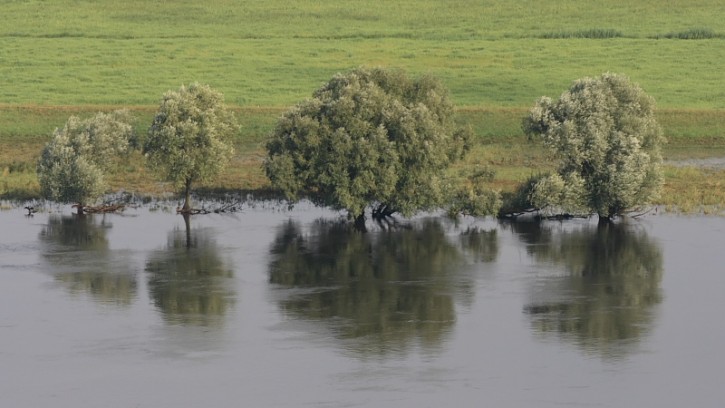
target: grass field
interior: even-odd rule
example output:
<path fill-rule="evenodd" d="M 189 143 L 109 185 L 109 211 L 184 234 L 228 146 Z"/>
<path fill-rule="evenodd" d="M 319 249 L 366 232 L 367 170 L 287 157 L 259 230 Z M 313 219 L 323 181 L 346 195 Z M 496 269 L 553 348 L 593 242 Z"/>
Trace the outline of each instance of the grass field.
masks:
<path fill-rule="evenodd" d="M 305 97 L 336 73 L 362 65 L 402 67 L 415 74 L 430 73 L 442 79 L 451 92 L 452 99 L 460 106 L 511 107 L 529 106 L 540 95 L 557 96 L 577 78 L 597 75 L 608 71 L 626 74 L 656 98 L 661 108 L 725 109 L 722 63 L 725 59 L 725 39 L 692 40 L 616 39 L 579 39 L 424 40 L 391 38 L 371 39 L 230 39 L 208 38 L 169 39 L 148 38 L 124 40 L 84 37 L 54 38 L 0 37 L 0 73 L 5 81 L 0 90 L 0 101 L 6 104 L 71 105 L 154 105 L 165 91 L 193 81 L 207 83 L 223 92 L 229 103 L 241 106 L 288 106 Z"/>
<path fill-rule="evenodd" d="M 430 73 L 443 79 L 459 109 L 461 121 L 472 125 L 479 143 L 467 164 L 496 166 L 501 188 L 508 188 L 546 162 L 536 147 L 525 143 L 519 124 L 526 109 L 541 95 L 558 96 L 575 79 L 608 71 L 627 74 L 658 101 L 658 116 L 670 143 L 667 154 L 674 156 L 722 154 L 725 143 L 725 3 L 720 0 L 626 1 L 530 1 L 404 0 L 395 2 L 327 0 L 279 1 L 132 1 L 128 2 L 67 0 L 32 1 L 0 1 L 2 21 L 0 30 L 0 198 L 37 196 L 34 161 L 55 127 L 62 126 L 70 114 L 87 116 L 97 111 L 128 107 L 136 114 L 139 133 L 144 134 L 162 92 L 192 81 L 207 83 L 224 93 L 228 103 L 236 107 L 242 128 L 237 141 L 238 155 L 229 171 L 213 187 L 262 189 L 267 184 L 259 169 L 264 139 L 277 118 L 287 107 L 304 98 L 334 74 L 361 65 L 402 67 L 413 73 Z M 139 156 L 113 182 L 114 187 L 156 192 L 164 188 L 146 175 Z M 668 194 L 675 198 L 677 181 L 688 179 L 683 170 L 668 170 Z M 718 188 L 724 175 L 715 171 L 697 175 L 707 182 L 701 188 Z M 725 202 L 717 195 L 700 201 Z"/>
<path fill-rule="evenodd" d="M 245 1 L 211 0 L 205 2 L 179 1 L 133 1 L 129 2 L 60 0 L 51 2 L 40 1 L 2 2 L 3 22 L 0 32 L 0 74 L 5 81 L 0 89 L 0 102 L 8 104 L 71 105 L 154 105 L 165 90 L 193 81 L 206 82 L 223 92 L 230 103 L 242 106 L 287 106 L 306 96 L 334 73 L 362 65 L 400 66 L 416 73 L 429 72 L 444 80 L 457 104 L 464 106 L 525 107 L 540 95 L 557 95 L 575 79 L 608 71 L 626 73 L 653 95 L 662 108 L 725 109 L 722 64 L 725 59 L 725 4 L 721 1 L 571 1 L 450 0 L 356 1 Z M 693 30 L 710 34 L 709 38 L 684 41 Z M 620 36 L 607 37 L 612 31 Z"/>

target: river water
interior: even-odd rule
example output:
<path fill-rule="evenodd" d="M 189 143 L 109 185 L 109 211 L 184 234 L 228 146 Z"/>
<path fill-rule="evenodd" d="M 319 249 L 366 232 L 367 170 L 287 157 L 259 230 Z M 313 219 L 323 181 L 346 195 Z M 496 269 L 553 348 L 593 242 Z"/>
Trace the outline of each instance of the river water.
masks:
<path fill-rule="evenodd" d="M 386 226 L 369 223 L 366 235 L 350 228 L 339 213 L 302 205 L 288 212 L 260 203 L 235 214 L 183 217 L 152 207 L 126 210 L 123 214 L 72 216 L 69 210 L 26 217 L 23 210 L 0 211 L 0 407 L 378 407 L 488 406 L 493 407 L 716 407 L 724 402 L 725 334 L 725 218 L 652 215 L 600 229 L 595 220 L 513 224 L 467 219 L 457 221 L 428 215 Z"/>

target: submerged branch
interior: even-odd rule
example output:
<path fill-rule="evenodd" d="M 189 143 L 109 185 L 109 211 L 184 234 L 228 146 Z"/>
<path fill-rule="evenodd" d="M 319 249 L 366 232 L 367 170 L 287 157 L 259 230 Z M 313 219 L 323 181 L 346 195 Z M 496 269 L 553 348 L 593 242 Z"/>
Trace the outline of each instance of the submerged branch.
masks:
<path fill-rule="evenodd" d="M 125 204 L 104 204 L 99 206 L 87 206 L 83 207 L 83 212 L 91 214 L 102 213 L 114 213 L 125 210 Z"/>
<path fill-rule="evenodd" d="M 226 203 L 217 208 L 208 209 L 203 207 L 201 208 L 191 208 L 177 207 L 176 211 L 178 215 L 179 214 L 188 215 L 209 214 L 213 213 L 217 214 L 226 213 L 233 213 L 241 211 L 242 205 L 243 207 L 243 202 L 239 201 L 232 202 Z"/>
<path fill-rule="evenodd" d="M 388 205 L 383 203 L 381 203 L 373 209 L 372 214 L 373 219 L 380 220 L 391 217 L 394 213 L 398 212 L 395 209 Z"/>

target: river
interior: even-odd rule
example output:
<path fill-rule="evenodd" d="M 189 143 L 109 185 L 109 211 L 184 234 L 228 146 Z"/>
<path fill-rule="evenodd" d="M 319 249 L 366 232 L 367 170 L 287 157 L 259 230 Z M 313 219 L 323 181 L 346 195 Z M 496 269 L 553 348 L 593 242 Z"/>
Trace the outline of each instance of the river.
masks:
<path fill-rule="evenodd" d="M 725 217 L 651 215 L 602 228 L 594 220 L 509 224 L 496 221 L 423 216 L 389 225 L 368 224 L 369 233 L 354 231 L 339 213 L 302 204 L 291 210 L 260 202 L 233 214 L 195 215 L 188 221 L 162 207 L 146 206 L 119 214 L 75 216 L 66 207 L 28 217 L 19 209 L 0 211 L 0 407 L 99 407 L 429 407 L 452 406 L 529 407 L 591 406 L 596 407 L 715 407 L 725 401 L 722 373 L 725 368 L 725 323 Z"/>

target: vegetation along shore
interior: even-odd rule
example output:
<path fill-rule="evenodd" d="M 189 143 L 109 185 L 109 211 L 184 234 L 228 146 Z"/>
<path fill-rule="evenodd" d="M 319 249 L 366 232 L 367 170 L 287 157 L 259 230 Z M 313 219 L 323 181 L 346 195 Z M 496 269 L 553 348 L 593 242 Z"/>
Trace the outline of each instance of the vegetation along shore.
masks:
<path fill-rule="evenodd" d="M 609 0 L 592 4 L 580 1 L 534 2 L 474 2 L 404 1 L 385 4 L 369 1 L 351 3 L 327 1 L 229 3 L 213 0 L 200 4 L 188 1 L 165 3 L 97 1 L 83 4 L 61 1 L 48 5 L 30 1 L 4 5 L 4 23 L 0 29 L 0 74 L 4 79 L 0 92 L 0 199 L 28 200 L 41 197 L 36 168 L 41 152 L 56 128 L 62 128 L 70 116 L 85 118 L 122 108 L 129 110 L 136 135 L 145 140 L 163 92 L 193 82 L 208 83 L 223 94 L 240 127 L 233 136 L 234 156 L 215 180 L 200 184 L 201 191 L 267 191 L 272 187 L 264 172 L 265 146 L 279 118 L 292 106 L 305 99 L 335 74 L 364 66 L 397 67 L 416 75 L 429 74 L 439 79 L 449 91 L 459 125 L 472 128 L 472 149 L 448 170 L 453 178 L 483 170 L 496 172 L 488 186 L 509 193 L 530 176 L 555 169 L 550 155 L 539 142 L 528 140 L 521 122 L 539 96 L 557 97 L 577 79 L 612 72 L 625 74 L 656 100 L 655 115 L 668 142 L 664 147 L 664 189 L 656 204 L 678 211 L 721 213 L 725 206 L 725 169 L 718 162 L 697 160 L 725 157 L 725 40 L 725 5 L 718 1 L 628 2 Z M 179 192 L 150 174 L 138 149 L 125 164 L 109 171 L 109 189 L 156 195 Z"/>

